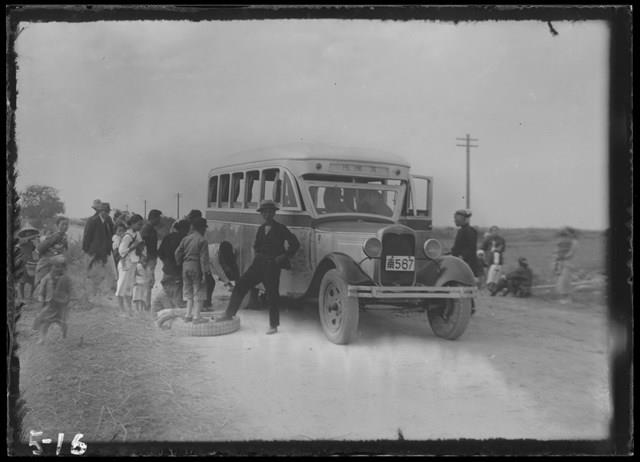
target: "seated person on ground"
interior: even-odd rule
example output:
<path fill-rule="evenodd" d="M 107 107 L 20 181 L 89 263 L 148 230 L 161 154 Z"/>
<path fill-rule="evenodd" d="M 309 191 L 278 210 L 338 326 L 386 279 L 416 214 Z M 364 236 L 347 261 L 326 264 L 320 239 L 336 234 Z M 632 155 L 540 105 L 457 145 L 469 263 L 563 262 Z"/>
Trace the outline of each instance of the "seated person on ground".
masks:
<path fill-rule="evenodd" d="M 531 290 L 533 279 L 533 274 L 525 258 L 522 257 L 518 259 L 519 267 L 506 275 L 501 277 L 491 293 L 492 297 L 497 294 L 506 295 L 510 293 L 517 297 L 527 297 L 531 295 Z"/>

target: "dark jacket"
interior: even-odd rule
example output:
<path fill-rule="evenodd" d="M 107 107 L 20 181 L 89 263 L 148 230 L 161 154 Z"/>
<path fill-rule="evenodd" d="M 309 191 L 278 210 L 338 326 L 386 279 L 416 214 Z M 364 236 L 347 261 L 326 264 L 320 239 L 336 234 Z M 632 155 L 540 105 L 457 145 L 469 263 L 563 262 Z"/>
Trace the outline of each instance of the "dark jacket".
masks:
<path fill-rule="evenodd" d="M 97 259 L 106 261 L 107 256 L 111 254 L 112 238 L 114 231 L 113 223 L 110 217 L 106 218 L 103 224 L 99 214 L 95 214 L 87 220 L 84 231 L 82 245 L 83 251 Z"/>
<path fill-rule="evenodd" d="M 158 256 L 161 260 L 163 264 L 162 270 L 165 275 L 173 276 L 181 279 L 182 271 L 182 265 L 177 263 L 175 257 L 175 252 L 181 241 L 186 235 L 180 234 L 176 232 L 171 232 L 163 239 L 158 250 Z"/>
<path fill-rule="evenodd" d="M 141 236 L 145 244 L 148 259 L 158 259 L 158 235 L 157 231 L 154 226 L 147 222 L 141 230 Z"/>
<path fill-rule="evenodd" d="M 256 254 L 256 258 L 273 259 L 281 255 L 285 255 L 287 259 L 292 257 L 296 253 L 300 246 L 299 242 L 295 235 L 283 224 L 273 221 L 271 229 L 269 233 L 265 235 L 265 224 L 261 225 L 258 229 L 254 245 L 254 249 Z M 285 250 L 284 244 L 285 240 L 288 244 L 288 249 Z M 287 262 L 282 267 L 288 267 Z"/>
<path fill-rule="evenodd" d="M 451 254 L 461 258 L 468 264 L 475 275 L 478 276 L 481 269 L 477 257 L 477 231 L 472 226 L 465 224 L 460 227 L 455 238 L 454 244 L 451 250 Z"/>

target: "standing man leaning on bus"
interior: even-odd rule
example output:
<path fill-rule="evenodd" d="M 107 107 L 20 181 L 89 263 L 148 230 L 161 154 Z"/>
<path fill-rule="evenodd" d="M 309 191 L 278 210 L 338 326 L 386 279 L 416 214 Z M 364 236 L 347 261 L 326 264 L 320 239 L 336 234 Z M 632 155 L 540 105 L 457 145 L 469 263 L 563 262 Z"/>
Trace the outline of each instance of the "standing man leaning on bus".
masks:
<path fill-rule="evenodd" d="M 272 200 L 263 200 L 258 210 L 262 215 L 264 222 L 258 229 L 254 245 L 255 255 L 254 261 L 246 272 L 242 275 L 232 293 L 228 306 L 224 315 L 216 320 L 217 322 L 229 320 L 236 314 L 243 299 L 249 290 L 261 282 L 265 285 L 267 303 L 269 307 L 269 313 L 270 329 L 265 333 L 270 334 L 276 333 L 279 322 L 279 309 L 278 305 L 280 272 L 281 268 L 290 269 L 289 259 L 296 253 L 300 246 L 298 239 L 286 226 L 274 220 L 275 215 L 278 208 Z M 286 251 L 284 245 L 285 240 L 289 245 Z"/>

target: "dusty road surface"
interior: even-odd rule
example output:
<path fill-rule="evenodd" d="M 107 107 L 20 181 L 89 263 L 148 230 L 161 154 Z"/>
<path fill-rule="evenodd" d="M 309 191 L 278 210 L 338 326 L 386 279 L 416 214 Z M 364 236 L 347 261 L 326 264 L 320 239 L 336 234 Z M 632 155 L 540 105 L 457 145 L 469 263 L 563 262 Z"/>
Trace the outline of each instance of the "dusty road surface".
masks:
<path fill-rule="evenodd" d="M 606 439 L 611 414 L 606 306 L 601 296 L 591 293 L 577 297 L 576 303 L 560 305 L 540 297 L 525 299 L 480 296 L 478 309 L 464 335 L 454 342 L 434 337 L 423 313 L 363 312 L 357 340 L 345 347 L 329 343 L 320 328 L 317 311 L 312 305 L 282 310 L 280 331 L 267 337 L 268 315 L 267 311 L 240 310 L 241 328 L 235 333 L 214 337 L 180 337 L 170 330 L 160 330 L 148 317 L 119 317 L 113 296 L 90 309 L 76 307 L 71 313 L 68 339 L 63 339 L 54 327 L 45 345 L 35 345 L 37 338 L 30 326 L 39 309 L 31 303 L 23 311 L 16 336 L 20 361 L 20 391 L 25 407 L 21 440 L 28 441 L 29 430 L 42 430 L 47 437 L 83 433 L 86 441 L 200 441 L 337 439 L 342 440 L 395 439 L 420 440 L 450 438 Z M 224 287 L 217 287 L 216 310 L 223 309 L 226 304 Z"/>
<path fill-rule="evenodd" d="M 559 306 L 540 300 L 483 296 L 466 333 L 458 341 L 448 341 L 433 336 L 423 313 L 363 312 L 357 341 L 347 346 L 332 345 L 323 335 L 314 306 L 282 312 L 279 334 L 267 336 L 268 315 L 267 311 L 241 310 L 241 329 L 235 333 L 216 337 L 171 337 L 200 356 L 191 366 L 197 378 L 183 377 L 203 412 L 225 423 L 213 435 L 193 435 L 196 439 L 213 440 L 397 439 L 400 432 L 405 439 L 472 438 L 606 439 L 611 412 L 609 389 L 607 322 L 603 305 L 585 303 Z M 226 303 L 220 299 L 218 309 Z"/>

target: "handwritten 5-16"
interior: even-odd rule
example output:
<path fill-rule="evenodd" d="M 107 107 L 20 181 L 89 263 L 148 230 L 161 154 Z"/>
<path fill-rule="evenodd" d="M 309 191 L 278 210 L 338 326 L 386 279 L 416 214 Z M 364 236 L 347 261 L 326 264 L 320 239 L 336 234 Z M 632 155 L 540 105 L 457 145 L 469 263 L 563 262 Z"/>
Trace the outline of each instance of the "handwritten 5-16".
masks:
<path fill-rule="evenodd" d="M 43 455 L 43 449 L 42 445 L 52 444 L 52 440 L 49 438 L 44 438 L 39 441 L 35 438 L 42 436 L 44 432 L 30 430 L 29 446 L 34 448 L 32 452 L 35 455 Z M 81 433 L 77 433 L 74 437 L 71 443 L 71 447 L 70 451 L 72 455 L 82 455 L 85 453 L 87 446 L 84 442 L 80 441 L 84 435 Z M 60 455 L 64 438 L 64 433 L 58 433 L 58 437 L 56 449 L 56 455 Z"/>

